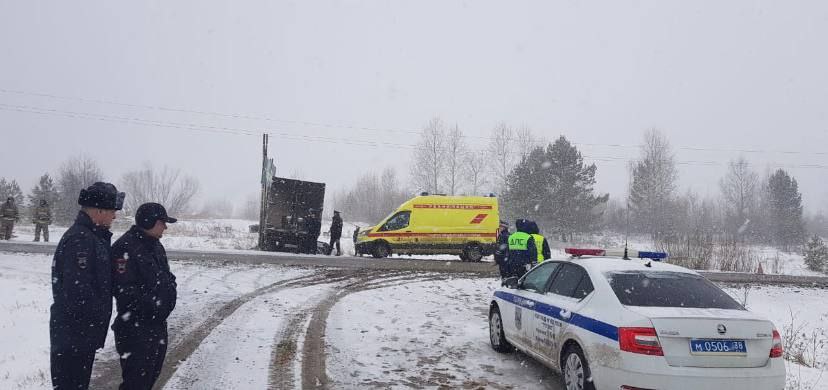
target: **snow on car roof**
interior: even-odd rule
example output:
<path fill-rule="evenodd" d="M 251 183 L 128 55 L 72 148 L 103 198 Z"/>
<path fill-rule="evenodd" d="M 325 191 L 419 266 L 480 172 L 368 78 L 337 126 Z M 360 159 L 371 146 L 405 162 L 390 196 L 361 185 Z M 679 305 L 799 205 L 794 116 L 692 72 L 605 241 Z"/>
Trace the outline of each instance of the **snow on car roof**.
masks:
<path fill-rule="evenodd" d="M 569 257 L 561 259 L 567 261 L 578 264 L 589 270 L 589 271 L 602 273 L 614 271 L 663 271 L 678 272 L 699 275 L 695 271 L 679 266 L 649 259 L 636 259 L 624 260 L 623 258 L 610 256 L 582 256 L 580 257 Z M 646 266 L 649 262 L 650 266 Z"/>

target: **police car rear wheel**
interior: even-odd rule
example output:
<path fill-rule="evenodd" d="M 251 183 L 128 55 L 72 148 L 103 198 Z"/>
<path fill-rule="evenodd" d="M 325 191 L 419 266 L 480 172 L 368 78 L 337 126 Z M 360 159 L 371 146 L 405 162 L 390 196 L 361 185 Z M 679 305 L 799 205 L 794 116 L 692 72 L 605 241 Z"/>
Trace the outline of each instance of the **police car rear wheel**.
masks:
<path fill-rule="evenodd" d="M 513 346 L 505 339 L 505 335 L 503 329 L 503 324 L 501 315 L 497 306 L 495 306 L 491 309 L 489 318 L 490 332 L 490 341 L 493 348 L 496 352 L 507 353 L 513 351 Z"/>
<path fill-rule="evenodd" d="M 591 377 L 589 367 L 581 349 L 576 345 L 571 345 L 564 354 L 563 365 L 562 369 L 563 373 L 564 384 L 567 390 L 595 390 L 594 384 L 590 380 Z"/>

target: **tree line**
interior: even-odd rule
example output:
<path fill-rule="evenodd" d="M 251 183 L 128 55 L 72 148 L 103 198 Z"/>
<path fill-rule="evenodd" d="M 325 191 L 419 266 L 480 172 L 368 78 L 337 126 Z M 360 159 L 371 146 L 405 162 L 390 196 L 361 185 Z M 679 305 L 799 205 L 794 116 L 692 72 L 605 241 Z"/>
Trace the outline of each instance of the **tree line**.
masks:
<path fill-rule="evenodd" d="M 662 248 L 691 257 L 705 257 L 697 251 L 713 252 L 715 245 L 734 244 L 769 244 L 786 251 L 802 249 L 807 232 L 825 235 L 828 228 L 822 215 L 807 219 L 803 214 L 802 196 L 795 178 L 786 169 L 778 169 L 761 174 L 742 156 L 730 161 L 723 176 L 718 179 L 719 195 L 704 197 L 690 191 L 679 191 L 679 172 L 672 147 L 664 134 L 654 129 L 645 131 L 639 156 L 629 164 L 629 187 L 627 193 L 620 196 L 595 193 L 596 164 L 586 164 L 578 147 L 563 136 L 550 143 L 538 137 L 526 126 L 512 127 L 502 122 L 493 128 L 484 148 L 474 148 L 458 125 L 447 125 L 439 118 L 432 118 L 423 128 L 411 156 L 409 183 L 398 180 L 394 171 L 389 168 L 381 174 L 369 172 L 359 178 L 351 188 L 335 195 L 335 207 L 344 211 L 353 220 L 375 223 L 404 201 L 419 192 L 453 195 L 483 195 L 491 191 L 501 197 L 501 219 L 529 218 L 538 221 L 547 236 L 564 241 L 601 231 L 645 235 Z"/>
<path fill-rule="evenodd" d="M 0 197 L 4 200 L 9 196 L 14 197 L 17 205 L 23 209 L 35 206 L 42 200 L 46 200 L 52 208 L 53 219 L 60 224 L 68 224 L 72 222 L 80 208 L 77 202 L 79 191 L 98 181 L 108 181 L 97 162 L 86 156 L 76 156 L 65 161 L 54 176 L 47 172 L 40 176 L 36 185 L 25 195 L 15 179 L 0 178 Z M 139 205 L 148 202 L 156 202 L 164 204 L 170 214 L 177 215 L 192 213 L 193 201 L 199 192 L 201 186 L 196 178 L 181 173 L 178 169 L 158 168 L 146 163 L 143 167 L 125 173 L 119 180 L 114 182 L 119 190 L 127 193 L 124 204 L 124 212 L 132 216 Z"/>

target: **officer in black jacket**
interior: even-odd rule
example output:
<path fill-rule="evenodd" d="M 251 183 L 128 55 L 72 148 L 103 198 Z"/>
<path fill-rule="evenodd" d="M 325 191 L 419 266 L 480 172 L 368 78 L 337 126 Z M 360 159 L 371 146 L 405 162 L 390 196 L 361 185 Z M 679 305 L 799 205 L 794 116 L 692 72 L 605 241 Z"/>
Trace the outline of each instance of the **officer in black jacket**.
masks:
<path fill-rule="evenodd" d="M 136 210 L 136 224 L 115 242 L 112 249 L 113 290 L 117 305 L 117 316 L 112 325 L 115 336 L 116 348 L 119 354 L 123 381 L 119 389 L 151 389 L 161 372 L 167 348 L 167 319 L 176 304 L 177 292 L 176 278 L 170 270 L 165 250 L 159 239 L 167 228 L 167 223 L 175 223 L 177 219 L 168 216 L 164 207 L 157 203 L 145 203 Z"/>
<path fill-rule="evenodd" d="M 50 364 L 53 389 L 88 389 L 96 349 L 103 348 L 112 311 L 111 271 L 110 264 L 110 246 L 112 234 L 109 230 L 117 210 L 121 210 L 125 194 L 109 183 L 97 182 L 80 192 L 78 203 L 82 206 L 73 225 L 63 235 L 56 249 L 52 265 L 52 283 L 53 303 L 50 309 Z"/>

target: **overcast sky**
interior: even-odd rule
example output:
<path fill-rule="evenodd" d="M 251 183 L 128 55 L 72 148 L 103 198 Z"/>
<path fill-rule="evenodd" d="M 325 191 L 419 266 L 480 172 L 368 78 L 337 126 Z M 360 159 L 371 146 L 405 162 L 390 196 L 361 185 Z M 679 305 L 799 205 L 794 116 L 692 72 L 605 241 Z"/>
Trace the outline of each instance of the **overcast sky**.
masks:
<path fill-rule="evenodd" d="M 705 195 L 715 195 L 727 161 L 743 154 L 760 172 L 783 166 L 798 180 L 807 205 L 828 210 L 828 53 L 828 3 L 821 1 L 500 1 L 268 1 L 84 2 L 0 0 L 0 176 L 18 180 L 28 191 L 42 172 L 55 173 L 65 159 L 83 153 L 97 160 L 110 180 L 117 182 L 123 173 L 149 162 L 176 167 L 202 181 L 202 200 L 225 197 L 238 201 L 258 190 L 262 130 L 273 133 L 271 151 L 280 173 L 328 183 L 329 192 L 345 187 L 366 171 L 392 165 L 408 181 L 407 165 L 417 131 L 434 115 L 461 128 L 474 146 L 482 148 L 495 124 L 526 125 L 548 140 L 564 134 L 598 165 L 598 189 L 623 198 L 628 180 L 625 159 L 635 159 L 644 130 L 655 127 L 665 133 L 675 149 L 682 185 Z"/>

